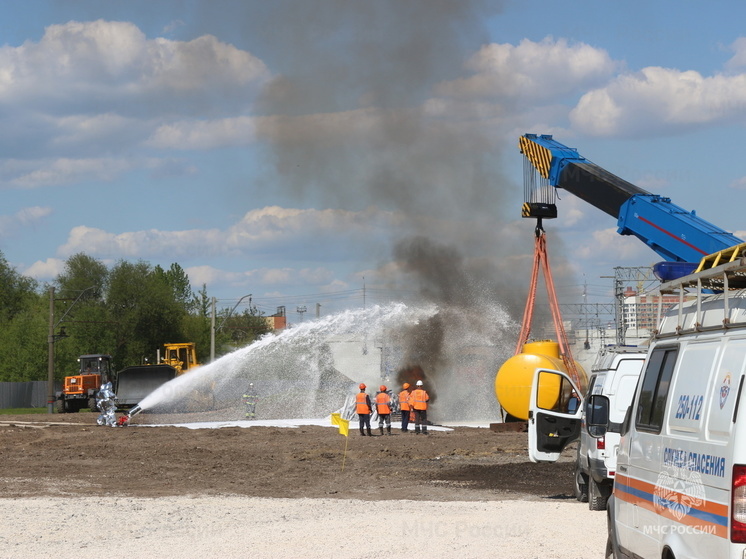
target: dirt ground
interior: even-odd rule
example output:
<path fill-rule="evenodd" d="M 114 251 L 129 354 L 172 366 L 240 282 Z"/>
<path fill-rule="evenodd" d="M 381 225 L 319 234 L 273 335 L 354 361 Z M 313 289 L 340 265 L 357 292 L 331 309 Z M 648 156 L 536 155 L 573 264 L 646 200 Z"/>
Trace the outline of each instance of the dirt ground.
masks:
<path fill-rule="evenodd" d="M 550 500 L 574 500 L 572 478 L 572 450 L 567 450 L 558 464 L 531 464 L 526 455 L 526 433 L 497 433 L 485 428 L 456 427 L 451 431 L 433 431 L 427 436 L 401 433 L 395 428 L 391 436 L 362 437 L 351 429 L 348 440 L 334 429 L 319 426 L 194 429 L 179 427 L 143 427 L 147 423 L 172 423 L 175 418 L 141 414 L 133 419 L 133 426 L 121 428 L 97 427 L 95 414 L 0 416 L 0 488 L 3 497 L 96 496 L 152 497 L 233 495 L 255 497 L 457 501 Z M 199 419 L 179 415 L 180 422 Z"/>

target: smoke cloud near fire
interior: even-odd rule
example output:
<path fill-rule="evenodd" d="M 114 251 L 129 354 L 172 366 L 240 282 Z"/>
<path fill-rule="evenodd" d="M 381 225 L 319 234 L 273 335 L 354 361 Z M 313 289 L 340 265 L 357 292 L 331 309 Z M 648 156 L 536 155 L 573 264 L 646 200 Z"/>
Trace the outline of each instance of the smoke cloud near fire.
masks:
<path fill-rule="evenodd" d="M 438 304 L 439 314 L 403 333 L 405 362 L 398 380 L 422 375 L 441 402 L 437 408 L 496 414 L 492 384 L 497 366 L 512 353 L 530 265 L 531 227 L 527 227 L 518 244 L 506 226 L 519 213 L 521 191 L 500 174 L 499 158 L 504 141 L 491 123 L 499 106 L 476 108 L 460 99 L 436 96 L 439 84 L 458 78 L 468 57 L 487 41 L 483 21 L 500 15 L 500 2 L 434 0 L 328 1 L 273 2 L 250 24 L 272 46 L 263 58 L 281 57 L 284 74 L 274 76 L 261 94 L 257 135 L 268 145 L 267 160 L 272 183 L 295 194 L 299 204 L 355 210 L 375 207 L 394 216 L 384 244 L 378 236 L 359 248 L 362 266 L 369 266 L 371 257 L 376 262 L 373 273 L 365 273 L 370 285 L 416 293 L 417 301 Z"/>

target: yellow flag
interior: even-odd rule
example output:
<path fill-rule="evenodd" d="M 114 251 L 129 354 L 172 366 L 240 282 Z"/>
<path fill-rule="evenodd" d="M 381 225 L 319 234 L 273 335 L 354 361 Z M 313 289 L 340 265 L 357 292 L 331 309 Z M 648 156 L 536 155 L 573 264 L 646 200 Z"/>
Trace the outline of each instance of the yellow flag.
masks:
<path fill-rule="evenodd" d="M 331 413 L 331 421 L 332 425 L 337 425 L 339 429 L 339 433 L 347 437 L 349 433 L 349 420 L 343 419 L 340 413 Z"/>

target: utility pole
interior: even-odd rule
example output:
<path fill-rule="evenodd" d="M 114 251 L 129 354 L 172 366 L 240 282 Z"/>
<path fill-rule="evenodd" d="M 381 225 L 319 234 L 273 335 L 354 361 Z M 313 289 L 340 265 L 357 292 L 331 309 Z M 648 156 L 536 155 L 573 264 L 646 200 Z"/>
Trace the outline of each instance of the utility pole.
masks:
<path fill-rule="evenodd" d="M 51 415 L 54 411 L 55 394 L 54 385 L 54 321 L 54 297 L 55 289 L 53 286 L 49 288 L 49 319 L 48 342 L 48 396 L 47 405 L 48 413 Z"/>
<path fill-rule="evenodd" d="M 54 318 L 55 288 L 50 285 L 49 292 L 49 318 L 48 341 L 48 375 L 47 384 L 48 398 L 47 403 L 48 413 L 53 413 L 55 400 L 54 379 L 54 347 L 55 341 L 68 336 L 64 331 L 64 326 L 61 330 L 60 334 L 55 335 L 54 330 L 66 317 L 71 310 L 82 297 L 84 293 L 96 287 L 92 286 L 83 290 L 68 308 L 56 324 Z"/>
<path fill-rule="evenodd" d="M 213 362 L 215 358 L 215 338 L 216 332 L 220 330 L 225 323 L 239 305 L 244 299 L 249 298 L 249 307 L 251 307 L 251 300 L 252 294 L 248 294 L 241 297 L 228 314 L 223 319 L 217 327 L 215 326 L 216 318 L 216 299 L 214 296 L 212 299 L 211 328 L 211 347 L 210 362 Z"/>
<path fill-rule="evenodd" d="M 614 276 L 600 276 L 603 278 L 614 279 L 615 316 L 616 334 L 616 343 L 622 345 L 626 343 L 626 329 L 628 317 L 624 305 L 624 284 L 630 282 L 636 282 L 638 289 L 642 288 L 646 290 L 657 282 L 651 267 L 614 267 Z"/>
<path fill-rule="evenodd" d="M 216 298 L 212 296 L 211 305 L 211 333 L 210 356 L 210 362 L 213 362 L 215 358 L 215 331 L 216 309 Z"/>
<path fill-rule="evenodd" d="M 307 312 L 307 308 L 304 304 L 304 306 L 299 306 L 296 308 L 296 312 L 301 315 L 301 323 L 303 320 L 303 313 Z"/>

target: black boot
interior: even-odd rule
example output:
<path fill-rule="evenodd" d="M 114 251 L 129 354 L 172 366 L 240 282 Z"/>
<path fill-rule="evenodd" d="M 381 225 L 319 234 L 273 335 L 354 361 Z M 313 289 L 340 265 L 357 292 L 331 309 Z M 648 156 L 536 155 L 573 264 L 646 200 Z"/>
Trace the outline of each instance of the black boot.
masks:
<path fill-rule="evenodd" d="M 384 432 L 383 426 L 381 426 L 379 427 L 380 435 L 383 436 Z"/>
<path fill-rule="evenodd" d="M 369 428 L 368 427 L 367 432 L 368 436 L 372 436 L 371 429 Z"/>
<path fill-rule="evenodd" d="M 389 424 L 387 427 L 387 434 L 390 435 L 391 435 L 391 427 Z"/>
<path fill-rule="evenodd" d="M 365 433 L 361 428 L 360 432 L 361 436 L 365 436 Z"/>

